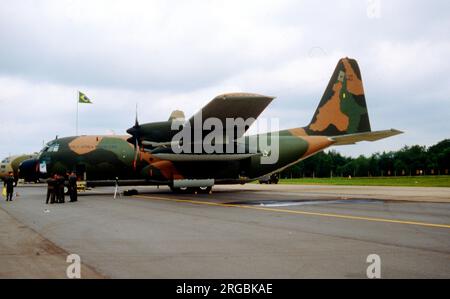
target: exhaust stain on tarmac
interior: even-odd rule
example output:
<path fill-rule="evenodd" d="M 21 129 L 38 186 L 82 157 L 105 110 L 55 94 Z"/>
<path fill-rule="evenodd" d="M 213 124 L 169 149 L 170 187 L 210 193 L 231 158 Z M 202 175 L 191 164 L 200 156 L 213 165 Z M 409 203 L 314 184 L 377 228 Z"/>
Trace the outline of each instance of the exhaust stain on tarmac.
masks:
<path fill-rule="evenodd" d="M 382 200 L 362 199 L 353 199 L 349 200 L 292 200 L 288 201 L 278 200 L 260 200 L 232 202 L 224 203 L 230 205 L 248 205 L 252 206 L 275 207 L 300 206 L 308 205 L 312 205 L 335 204 L 379 204 L 384 202 Z"/>
<path fill-rule="evenodd" d="M 204 201 L 164 197 L 148 196 L 137 195 L 133 198 L 140 198 L 156 200 L 160 200 L 172 202 L 183 202 L 192 204 L 213 206 L 222 207 L 229 207 L 247 209 L 252 209 L 256 210 L 289 214 L 304 215 L 332 218 L 368 221 L 375 222 L 394 223 L 408 225 L 412 225 L 430 227 L 445 228 L 450 229 L 450 224 L 441 224 L 420 222 L 404 220 L 369 217 L 339 214 L 330 213 L 314 212 L 298 210 L 282 209 L 277 208 L 273 207 L 265 207 L 246 204 L 236 205 L 238 204 L 208 202 Z M 344 200 L 347 202 L 350 200 Z"/>

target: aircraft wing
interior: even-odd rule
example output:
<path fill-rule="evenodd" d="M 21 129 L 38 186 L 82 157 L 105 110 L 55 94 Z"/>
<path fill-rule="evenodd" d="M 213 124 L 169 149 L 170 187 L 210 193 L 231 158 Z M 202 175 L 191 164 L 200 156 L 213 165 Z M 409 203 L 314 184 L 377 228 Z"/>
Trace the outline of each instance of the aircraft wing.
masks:
<path fill-rule="evenodd" d="M 404 133 L 403 132 L 395 129 L 391 129 L 389 130 L 377 131 L 371 132 L 367 132 L 352 134 L 342 135 L 330 137 L 328 138 L 336 143 L 332 145 L 345 145 L 354 144 L 361 141 L 375 141 L 393 136 Z"/>
<path fill-rule="evenodd" d="M 194 127 L 194 121 L 195 117 L 201 115 L 203 123 L 207 118 L 216 118 L 220 120 L 225 127 L 227 117 L 228 118 L 236 119 L 241 117 L 244 121 L 251 118 L 254 120 L 248 122 L 246 126 L 238 136 L 235 136 L 236 139 L 241 137 L 258 117 L 266 107 L 270 104 L 274 97 L 248 93 L 230 93 L 217 96 L 193 116 L 188 120 L 192 128 Z"/>
<path fill-rule="evenodd" d="M 153 154 L 153 156 L 163 160 L 167 160 L 175 162 L 195 162 L 218 161 L 230 161 L 241 160 L 257 155 L 261 155 L 257 153 L 233 154 L 185 154 L 163 153 Z"/>

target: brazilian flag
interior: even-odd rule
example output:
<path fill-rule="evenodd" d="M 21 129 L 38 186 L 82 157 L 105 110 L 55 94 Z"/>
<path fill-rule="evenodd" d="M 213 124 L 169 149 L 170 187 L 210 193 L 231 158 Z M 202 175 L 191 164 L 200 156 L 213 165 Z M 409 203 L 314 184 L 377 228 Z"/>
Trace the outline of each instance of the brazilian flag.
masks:
<path fill-rule="evenodd" d="M 79 101 L 78 101 L 79 103 L 92 104 L 92 101 L 83 93 L 79 91 Z"/>

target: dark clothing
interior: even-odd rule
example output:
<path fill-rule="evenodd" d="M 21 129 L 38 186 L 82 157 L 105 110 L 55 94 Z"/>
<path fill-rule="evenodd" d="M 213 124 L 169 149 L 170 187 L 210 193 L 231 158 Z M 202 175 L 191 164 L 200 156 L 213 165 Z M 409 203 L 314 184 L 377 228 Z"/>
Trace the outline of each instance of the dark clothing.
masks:
<path fill-rule="evenodd" d="M 6 186 L 7 192 L 12 192 L 14 188 L 14 177 L 12 176 L 7 176 L 9 177 L 5 178 L 4 183 L 5 188 Z"/>
<path fill-rule="evenodd" d="M 57 179 L 57 190 L 58 198 L 57 202 L 60 203 L 64 203 L 65 201 L 64 189 L 65 185 L 65 178 L 62 176 Z"/>
<path fill-rule="evenodd" d="M 55 180 L 52 178 L 48 179 L 47 182 L 48 186 L 47 191 L 46 204 L 48 204 L 50 199 L 50 203 L 53 204 L 55 201 Z"/>
<path fill-rule="evenodd" d="M 77 200 L 77 176 L 75 175 L 70 175 L 68 179 L 69 181 L 69 186 L 70 202 L 76 202 Z"/>
<path fill-rule="evenodd" d="M 7 197 L 6 195 L 6 201 L 12 201 L 13 194 L 14 188 L 14 178 L 13 176 L 9 176 L 5 179 L 4 180 L 4 185 L 6 188 Z"/>

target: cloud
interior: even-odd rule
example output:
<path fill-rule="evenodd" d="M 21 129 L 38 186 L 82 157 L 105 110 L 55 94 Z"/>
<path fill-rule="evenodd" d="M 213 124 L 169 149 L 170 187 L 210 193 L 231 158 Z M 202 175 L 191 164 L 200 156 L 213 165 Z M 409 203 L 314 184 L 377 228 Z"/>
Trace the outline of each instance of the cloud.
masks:
<path fill-rule="evenodd" d="M 358 59 L 362 72 L 371 121 L 373 129 L 399 128 L 407 133 L 384 141 L 338 148 L 342 153 L 355 155 L 400 148 L 404 144 L 431 144 L 448 137 L 450 126 L 447 121 L 450 110 L 448 77 L 450 62 L 447 58 L 450 48 L 450 21 L 446 16 L 447 1 L 436 1 L 431 5 L 422 1 L 381 1 L 380 18 L 369 18 L 367 1 L 331 1 L 325 2 L 309 1 L 21 1 L 1 1 L 0 6 L 0 110 L 0 135 L 9 142 L 0 144 L 0 155 L 38 150 L 43 140 L 47 141 L 57 135 L 72 135 L 75 131 L 76 91 L 82 90 L 94 101 L 94 105 L 79 105 L 80 131 L 89 134 L 112 132 L 121 134 L 133 124 L 136 102 L 141 122 L 165 120 L 174 109 L 185 110 L 186 116 L 193 114 L 217 94 L 238 91 L 254 92 L 277 97 L 261 117 L 279 117 L 282 129 L 309 123 L 339 57 L 347 56 Z"/>
<path fill-rule="evenodd" d="M 41 80 L 70 84 L 84 84 L 94 86 L 121 87 L 147 89 L 188 89 L 205 87 L 252 66 L 273 63 L 285 54 L 301 33 L 297 31 L 278 27 L 266 17 L 272 7 L 261 5 L 246 5 L 236 1 L 230 4 L 223 2 L 204 3 L 196 1 L 178 2 L 172 6 L 162 1 L 158 2 L 99 1 L 71 2 L 58 1 L 48 3 L 42 2 L 22 3 L 18 5 L 6 5 L 2 12 L 0 25 L 9 30 L 1 30 L 0 39 L 8 41 L 8 47 L 2 47 L 0 64 L 2 71 Z"/>

